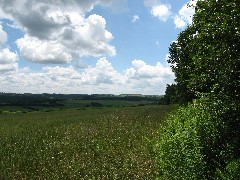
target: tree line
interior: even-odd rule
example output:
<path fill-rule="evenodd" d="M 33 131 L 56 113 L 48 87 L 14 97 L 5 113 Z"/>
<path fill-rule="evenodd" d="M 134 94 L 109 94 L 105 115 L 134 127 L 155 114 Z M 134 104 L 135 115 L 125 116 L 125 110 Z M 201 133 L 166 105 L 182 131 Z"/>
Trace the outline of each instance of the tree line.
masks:
<path fill-rule="evenodd" d="M 165 127 L 160 130 L 161 134 L 155 148 L 159 167 L 160 179 L 240 179 L 240 130 L 239 84 L 240 39 L 240 1 L 234 0 L 199 0 L 195 7 L 195 13 L 193 17 L 193 23 L 178 35 L 176 41 L 171 44 L 169 50 L 169 57 L 168 61 L 176 77 L 175 83 L 166 87 L 166 93 L 163 102 L 167 104 L 180 104 L 180 108 L 169 116 Z"/>

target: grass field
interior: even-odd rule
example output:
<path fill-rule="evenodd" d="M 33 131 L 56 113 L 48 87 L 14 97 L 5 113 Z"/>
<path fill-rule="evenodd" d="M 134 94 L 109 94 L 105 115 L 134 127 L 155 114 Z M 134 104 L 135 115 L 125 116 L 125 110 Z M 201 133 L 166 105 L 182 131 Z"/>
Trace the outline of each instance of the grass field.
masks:
<path fill-rule="evenodd" d="M 64 106 L 67 107 L 73 108 L 74 107 L 85 107 L 91 103 L 98 103 L 106 107 L 110 106 L 115 107 L 132 106 L 145 105 L 150 104 L 155 102 L 157 101 L 140 100 L 133 101 L 121 100 L 68 100 L 64 101 Z"/>
<path fill-rule="evenodd" d="M 152 179 L 158 175 L 157 170 L 152 152 L 151 142 L 157 137 L 157 132 L 163 120 L 164 115 L 171 110 L 171 106 L 146 106 L 142 107 L 137 107 L 90 109 L 67 109 L 57 110 L 50 112 L 38 112 L 20 113 L 0 114 L 0 179 L 100 179 Z"/>

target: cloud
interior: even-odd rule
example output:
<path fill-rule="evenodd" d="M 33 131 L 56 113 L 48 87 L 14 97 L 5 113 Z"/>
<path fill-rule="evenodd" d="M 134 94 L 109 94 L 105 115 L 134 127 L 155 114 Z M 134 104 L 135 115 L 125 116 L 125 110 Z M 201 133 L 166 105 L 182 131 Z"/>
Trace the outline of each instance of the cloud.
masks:
<path fill-rule="evenodd" d="M 153 6 L 151 9 L 151 14 L 154 16 L 159 18 L 160 20 L 165 21 L 170 17 L 171 13 L 171 6 L 168 4 L 160 4 L 162 5 Z"/>
<path fill-rule="evenodd" d="M 17 70 L 0 77 L 1 84 L 0 91 L 7 92 L 28 92 L 41 93 L 45 92 L 50 93 L 87 93 L 91 94 L 96 93 L 117 93 L 115 94 L 127 93 L 160 94 L 164 94 L 166 83 L 173 83 L 174 76 L 169 66 L 164 66 L 160 63 L 158 63 L 154 66 L 148 65 L 142 60 L 132 60 L 132 66 L 122 72 L 118 72 L 106 58 L 100 58 L 94 67 L 89 67 L 79 70 L 71 66 L 67 67 L 62 67 L 58 66 L 54 67 L 45 67 L 39 72 L 32 72 L 26 68 Z"/>
<path fill-rule="evenodd" d="M 192 19 L 195 12 L 195 8 L 197 1 L 198 0 L 195 0 L 191 1 L 182 6 L 183 7 L 179 10 L 178 14 L 174 17 L 174 23 L 176 28 L 183 28 L 189 24 L 193 23 L 192 22 Z"/>
<path fill-rule="evenodd" d="M 0 74 L 3 73 L 7 72 L 16 71 L 18 68 L 18 64 L 17 63 L 13 63 L 11 64 L 0 64 Z"/>
<path fill-rule="evenodd" d="M 174 80 L 174 75 L 169 66 L 164 66 L 159 62 L 154 66 L 149 65 L 147 64 L 142 60 L 135 60 L 131 62 L 133 66 L 125 71 L 125 80 L 126 78 L 125 86 L 127 87 L 128 91 L 134 93 L 155 94 L 164 94 L 165 89 L 165 85 L 168 83 L 172 83 Z"/>
<path fill-rule="evenodd" d="M 104 58 L 100 58 L 97 62 L 95 67 L 91 68 L 87 68 L 82 75 L 83 79 L 83 82 L 86 84 L 96 84 L 94 85 L 101 84 L 114 84 L 119 82 L 120 74 L 115 71 L 110 62 L 109 63 L 105 57 Z"/>
<path fill-rule="evenodd" d="M 75 64 L 75 67 L 79 69 L 83 69 L 88 68 L 88 66 L 86 62 L 80 59 L 78 59 Z"/>
<path fill-rule="evenodd" d="M 144 61 L 140 60 L 133 60 L 132 63 L 133 67 L 129 69 L 127 69 L 126 74 L 127 74 L 129 78 L 137 79 L 148 78 L 168 78 L 173 75 L 173 74 L 170 68 L 166 66 L 165 68 L 161 63 L 158 62 L 156 66 L 147 65 Z"/>
<path fill-rule="evenodd" d="M 106 20 L 101 16 L 94 14 L 86 18 L 85 14 L 91 11 L 95 5 L 115 4 L 116 2 L 112 0 L 97 0 L 81 1 L 77 0 L 65 1 L 56 1 L 52 0 L 48 1 L 42 0 L 32 0 L 8 1 L 0 0 L 1 7 L 0 8 L 0 18 L 5 18 L 9 19 L 13 22 L 14 26 L 20 28 L 25 34 L 25 36 L 17 41 L 18 46 L 20 49 L 20 55 L 30 61 L 38 63 L 67 63 L 71 61 L 71 56 L 78 54 L 79 57 L 90 56 L 98 57 L 108 55 L 112 56 L 116 55 L 116 50 L 114 46 L 110 45 L 113 36 L 110 32 L 106 30 Z M 57 54 L 56 49 L 62 50 Z M 0 41 L 1 42 L 5 41 L 3 37 Z M 47 54 L 46 58 L 40 57 Z M 1 30 L 0 33 L 3 34 Z M 39 54 L 39 52 L 44 54 Z"/>
<path fill-rule="evenodd" d="M 18 65 L 19 64 L 15 63 L 18 59 L 18 58 L 17 54 L 16 54 L 12 52 L 7 48 L 6 48 L 2 50 L 0 50 L 0 73 L 3 72 L 13 71 L 17 70 L 18 66 Z"/>
<path fill-rule="evenodd" d="M 138 15 L 134 15 L 132 18 L 132 21 L 133 23 L 139 20 L 140 19 Z"/>
<path fill-rule="evenodd" d="M 5 49 L 0 49 L 0 73 L 3 73 L 12 71 L 16 71 L 18 69 L 18 65 L 19 64 L 15 63 L 18 59 L 18 55 L 16 53 L 12 52 L 7 48 L 3 48 Z M 0 46 L 6 42 L 7 40 L 7 34 L 3 29 L 1 23 L 0 26 Z"/>
<path fill-rule="evenodd" d="M 68 83 L 70 79 L 70 81 L 77 80 L 81 80 L 81 76 L 78 71 L 73 68 L 72 66 L 67 67 L 63 67 L 58 66 L 54 67 L 45 67 L 44 66 L 43 71 L 45 75 L 45 76 L 49 78 L 57 84 L 60 82 L 61 85 L 61 82 L 64 83 L 64 81 L 68 81 Z"/>
<path fill-rule="evenodd" d="M 6 48 L 0 51 L 0 64 L 7 64 L 14 63 L 17 59 L 17 54 L 16 54 L 12 52 L 9 52 L 11 51 L 7 48 Z"/>
<path fill-rule="evenodd" d="M 3 29 L 2 25 L 0 23 L 0 45 L 4 44 L 7 40 L 7 34 Z"/>
<path fill-rule="evenodd" d="M 183 19 L 184 18 L 178 15 L 177 14 L 174 18 L 174 23 L 176 28 L 184 28 L 187 24 L 185 20 Z"/>
<path fill-rule="evenodd" d="M 98 57 L 104 55 L 108 55 L 112 56 L 116 55 L 116 51 L 115 47 L 110 45 L 109 43 L 113 38 L 112 34 L 104 28 L 106 28 L 106 23 L 105 19 L 101 16 L 94 14 L 89 16 L 86 20 L 85 24 L 81 26 L 76 26 L 75 28 L 71 28 L 67 27 L 63 29 L 63 31 L 60 35 L 61 39 L 61 43 L 72 50 L 73 51 L 78 52 L 80 56 L 93 56 Z"/>
<path fill-rule="evenodd" d="M 177 14 L 173 16 L 172 15 L 174 22 L 176 28 L 183 28 L 192 23 L 192 19 L 195 12 L 195 7 L 198 0 L 189 0 L 189 2 L 183 5 Z M 164 4 L 159 0 L 144 0 L 144 5 L 149 8 L 151 9 L 150 12 L 154 17 L 158 17 L 161 21 L 167 21 L 171 15 L 172 14 L 171 10 L 171 6 L 168 4 Z"/>
<path fill-rule="evenodd" d="M 55 41 L 49 41 L 39 40 L 36 38 L 31 37 L 27 35 L 26 35 L 22 38 L 17 40 L 16 43 L 20 51 L 21 56 L 25 59 L 33 62 L 42 63 L 50 63 L 54 64 L 65 63 L 71 62 L 72 58 L 71 54 L 67 53 L 64 46 Z"/>
<path fill-rule="evenodd" d="M 170 4 L 164 4 L 162 3 L 158 0 L 144 0 L 144 5 L 149 8 L 150 8 L 150 13 L 155 17 L 159 18 L 159 20 L 164 21 L 165 21 L 170 17 L 171 13 L 171 8 Z"/>

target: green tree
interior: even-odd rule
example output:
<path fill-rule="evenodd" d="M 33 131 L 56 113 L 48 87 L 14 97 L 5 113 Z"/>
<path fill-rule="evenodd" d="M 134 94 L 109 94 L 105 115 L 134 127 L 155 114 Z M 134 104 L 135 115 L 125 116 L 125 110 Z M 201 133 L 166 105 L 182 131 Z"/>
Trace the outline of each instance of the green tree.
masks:
<path fill-rule="evenodd" d="M 218 95 L 223 94 L 233 99 L 239 99 L 239 83 L 240 37 L 240 1 L 236 0 L 228 1 L 230 0 L 205 0 L 203 1 L 198 1 L 195 14 L 193 18 L 193 24 L 184 31 L 179 34 L 177 41 L 172 43 L 169 50 L 170 54 L 168 62 L 172 64 L 172 68 L 175 74 L 179 90 L 184 98 L 184 101 L 191 101 L 199 93 L 208 93 L 213 92 Z"/>
<path fill-rule="evenodd" d="M 174 42 L 170 45 L 169 52 L 170 55 L 168 61 L 171 65 L 172 70 L 175 74 L 176 78 L 175 80 L 177 84 L 177 89 L 179 96 L 179 102 L 182 103 L 190 102 L 194 97 L 194 92 L 188 87 L 188 83 L 189 85 L 191 79 L 191 75 L 194 71 L 192 58 L 190 53 L 192 37 L 191 36 L 194 32 L 192 27 L 188 27 L 187 29 L 179 34 L 177 41 Z"/>
<path fill-rule="evenodd" d="M 163 104 L 173 104 L 178 103 L 179 99 L 178 101 L 179 96 L 178 98 L 177 85 L 175 84 L 170 84 L 172 85 L 167 84 L 165 94 L 163 100 Z"/>
<path fill-rule="evenodd" d="M 176 88 L 177 96 L 181 102 L 188 102 L 194 100 L 188 106 L 182 107 L 174 114 L 169 117 L 165 127 L 161 129 L 159 139 L 156 145 L 156 151 L 160 174 L 160 179 L 239 179 L 240 175 L 239 171 L 240 167 L 240 126 L 239 85 L 240 35 L 240 0 L 199 0 L 196 5 L 196 9 L 192 24 L 179 34 L 177 41 L 171 44 L 169 51 L 170 55 L 168 62 L 172 64 L 172 68 L 175 74 L 177 83 Z M 195 98 L 199 99 L 193 100 Z"/>

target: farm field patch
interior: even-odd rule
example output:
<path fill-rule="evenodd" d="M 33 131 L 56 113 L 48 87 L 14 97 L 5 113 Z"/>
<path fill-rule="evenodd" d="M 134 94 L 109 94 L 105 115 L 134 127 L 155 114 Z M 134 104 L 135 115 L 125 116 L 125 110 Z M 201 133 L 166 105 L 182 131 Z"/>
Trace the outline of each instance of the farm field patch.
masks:
<path fill-rule="evenodd" d="M 80 108 L 58 109 L 48 112 L 42 112 L 36 111 L 25 113 L 18 113 L 0 114 L 0 177 L 7 179 L 94 179 L 100 178 L 107 179 L 151 179 L 157 176 L 158 174 L 152 149 L 152 143 L 158 136 L 157 132 L 164 120 L 164 116 L 173 108 L 170 106 L 140 106 L 136 107 L 108 108 L 92 108 L 82 109 Z"/>

